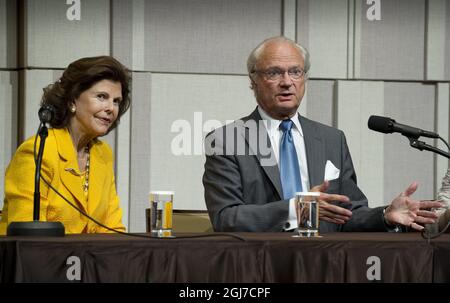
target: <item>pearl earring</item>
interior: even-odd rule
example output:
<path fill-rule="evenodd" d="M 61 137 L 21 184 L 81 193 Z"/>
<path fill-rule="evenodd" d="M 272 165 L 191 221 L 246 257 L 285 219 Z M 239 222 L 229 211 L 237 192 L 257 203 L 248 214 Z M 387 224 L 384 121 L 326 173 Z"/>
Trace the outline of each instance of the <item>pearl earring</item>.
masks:
<path fill-rule="evenodd" d="M 72 106 L 70 109 L 71 112 L 74 113 L 75 113 L 76 109 L 75 106 Z"/>

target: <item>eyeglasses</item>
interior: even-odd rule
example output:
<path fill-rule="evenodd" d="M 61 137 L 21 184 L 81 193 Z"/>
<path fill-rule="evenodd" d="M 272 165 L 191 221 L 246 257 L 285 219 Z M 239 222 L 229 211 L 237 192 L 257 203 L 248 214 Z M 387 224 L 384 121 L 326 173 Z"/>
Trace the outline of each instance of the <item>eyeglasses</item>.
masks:
<path fill-rule="evenodd" d="M 283 77 L 286 72 L 287 71 L 277 68 L 269 68 L 271 69 L 263 70 L 255 70 L 251 73 L 256 73 L 263 74 L 266 80 L 274 81 L 278 81 L 279 80 Z M 304 70 L 303 70 L 299 68 L 292 68 L 294 69 L 289 69 L 287 72 L 289 76 L 292 80 L 299 80 L 303 78 L 305 74 Z"/>

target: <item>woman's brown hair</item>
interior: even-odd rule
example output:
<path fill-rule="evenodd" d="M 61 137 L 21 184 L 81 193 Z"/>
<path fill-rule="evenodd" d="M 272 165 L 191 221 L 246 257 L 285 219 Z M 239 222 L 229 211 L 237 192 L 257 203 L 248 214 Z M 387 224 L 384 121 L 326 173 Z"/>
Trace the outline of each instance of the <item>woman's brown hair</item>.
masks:
<path fill-rule="evenodd" d="M 43 105 L 52 105 L 55 109 L 55 118 L 50 122 L 50 126 L 54 128 L 62 128 L 67 126 L 72 115 L 70 108 L 71 104 L 85 91 L 101 80 L 109 80 L 121 83 L 122 95 L 122 100 L 119 104 L 119 110 L 118 117 L 111 126 L 109 131 L 117 127 L 121 116 L 127 111 L 131 104 L 131 100 L 129 95 L 131 78 L 129 70 L 118 61 L 110 56 L 92 57 L 82 58 L 73 62 L 68 66 L 59 80 L 43 89 L 44 92 L 41 103 Z"/>

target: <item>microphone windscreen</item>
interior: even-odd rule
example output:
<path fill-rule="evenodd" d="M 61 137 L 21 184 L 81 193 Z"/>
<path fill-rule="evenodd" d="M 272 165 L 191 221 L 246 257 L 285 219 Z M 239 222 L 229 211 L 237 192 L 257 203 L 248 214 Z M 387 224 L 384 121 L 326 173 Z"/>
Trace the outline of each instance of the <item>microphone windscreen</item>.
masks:
<path fill-rule="evenodd" d="M 385 133 L 392 133 L 392 122 L 396 122 L 393 119 L 386 117 L 371 115 L 368 121 L 368 125 L 369 129 L 380 132 Z"/>
<path fill-rule="evenodd" d="M 52 121 L 55 115 L 55 108 L 51 105 L 43 105 L 39 110 L 38 114 L 39 118 L 42 123 L 48 123 Z"/>

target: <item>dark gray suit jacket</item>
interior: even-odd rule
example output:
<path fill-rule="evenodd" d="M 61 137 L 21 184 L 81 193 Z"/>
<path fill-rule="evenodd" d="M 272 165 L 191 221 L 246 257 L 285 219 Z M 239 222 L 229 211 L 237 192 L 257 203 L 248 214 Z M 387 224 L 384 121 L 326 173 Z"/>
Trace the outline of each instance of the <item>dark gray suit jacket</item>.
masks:
<path fill-rule="evenodd" d="M 270 142 L 264 125 L 258 124 L 261 118 L 256 108 L 252 114 L 216 130 L 207 135 L 205 142 L 206 159 L 203 180 L 205 199 L 209 214 L 215 231 L 250 231 L 257 232 L 268 231 L 275 232 L 282 231 L 288 217 L 289 209 L 288 200 L 282 200 L 282 190 L 278 165 L 273 161 L 268 161 L 269 157 L 263 144 L 271 151 Z M 345 195 L 352 201 L 351 205 L 346 203 L 340 204 L 353 212 L 352 218 L 345 224 L 341 225 L 320 221 L 320 232 L 349 231 L 387 231 L 383 218 L 383 207 L 373 208 L 368 208 L 368 201 L 357 185 L 356 176 L 343 131 L 313 121 L 298 115 L 303 132 L 308 166 L 310 187 L 321 184 L 324 179 L 325 164 L 329 159 L 340 171 L 339 178 L 330 182 L 330 186 L 327 192 Z M 255 143 L 255 137 L 256 131 L 259 135 L 259 141 Z"/>

